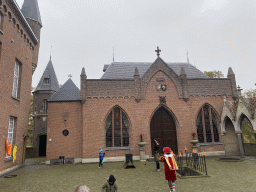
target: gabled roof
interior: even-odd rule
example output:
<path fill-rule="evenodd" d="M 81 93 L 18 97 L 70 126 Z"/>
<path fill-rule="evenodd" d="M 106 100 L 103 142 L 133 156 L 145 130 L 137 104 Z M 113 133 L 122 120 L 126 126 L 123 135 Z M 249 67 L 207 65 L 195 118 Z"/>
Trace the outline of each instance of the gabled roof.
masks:
<path fill-rule="evenodd" d="M 153 63 L 147 62 L 113 62 L 107 68 L 105 72 L 102 76 L 101 79 L 132 79 L 134 75 L 135 68 L 137 67 L 140 75 L 140 77 L 142 77 L 150 67 Z M 179 77 L 182 66 L 185 71 L 187 75 L 187 78 L 209 78 L 209 77 L 189 63 L 166 63 Z"/>
<path fill-rule="evenodd" d="M 59 89 L 59 84 L 53 67 L 52 62 L 51 60 L 50 60 L 47 65 L 43 74 L 35 90 L 36 91 L 45 90 L 49 90 L 58 91 Z M 49 78 L 49 83 L 45 83 L 44 80 L 45 78 Z"/>
<path fill-rule="evenodd" d="M 28 18 L 29 19 L 33 19 L 31 20 L 37 21 L 42 27 L 42 24 L 39 8 L 37 0 L 24 0 L 24 1 L 21 11 L 26 19 Z"/>
<path fill-rule="evenodd" d="M 70 79 L 67 80 L 56 93 L 54 93 L 50 99 L 47 101 L 73 101 L 80 100 L 80 91 L 79 89 L 70 78 Z"/>

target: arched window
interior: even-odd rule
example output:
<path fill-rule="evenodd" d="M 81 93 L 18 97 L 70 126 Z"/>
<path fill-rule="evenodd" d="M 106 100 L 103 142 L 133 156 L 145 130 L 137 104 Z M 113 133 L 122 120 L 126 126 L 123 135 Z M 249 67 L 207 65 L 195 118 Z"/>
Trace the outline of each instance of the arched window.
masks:
<path fill-rule="evenodd" d="M 251 123 L 248 118 L 244 115 L 241 117 L 241 121 L 240 125 L 243 135 L 242 133 L 243 137 L 243 143 L 256 143 L 256 141 L 253 128 Z"/>
<path fill-rule="evenodd" d="M 129 124 L 128 119 L 126 115 L 119 107 L 115 107 L 110 113 L 107 118 L 105 125 L 106 137 L 106 147 L 122 147 L 129 146 Z"/>
<path fill-rule="evenodd" d="M 7 8 L 5 5 L 3 7 L 4 9 L 5 14 L 7 12 Z"/>
<path fill-rule="evenodd" d="M 198 139 L 200 143 L 217 142 L 219 142 L 218 122 L 218 119 L 216 114 L 212 108 L 212 107 L 206 104 L 201 108 L 201 109 L 199 113 L 198 114 L 196 122 Z"/>
<path fill-rule="evenodd" d="M 15 28 L 16 26 L 16 21 L 13 17 L 13 24 Z"/>
<path fill-rule="evenodd" d="M 12 17 L 10 12 L 8 12 L 9 21 L 12 21 Z"/>

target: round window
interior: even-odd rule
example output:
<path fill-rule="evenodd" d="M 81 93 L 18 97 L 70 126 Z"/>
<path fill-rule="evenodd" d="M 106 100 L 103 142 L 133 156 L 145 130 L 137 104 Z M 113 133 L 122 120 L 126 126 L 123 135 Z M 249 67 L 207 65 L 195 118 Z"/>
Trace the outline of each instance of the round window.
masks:
<path fill-rule="evenodd" d="M 62 130 L 64 131 L 62 132 L 64 136 L 68 136 L 69 132 L 69 131 L 65 129 L 66 130 Z"/>

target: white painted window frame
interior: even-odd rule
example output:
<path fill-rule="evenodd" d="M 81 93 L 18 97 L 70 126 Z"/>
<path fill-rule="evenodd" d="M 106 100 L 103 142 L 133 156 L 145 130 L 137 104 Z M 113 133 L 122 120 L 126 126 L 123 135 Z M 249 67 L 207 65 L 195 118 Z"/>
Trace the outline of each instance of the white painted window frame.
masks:
<path fill-rule="evenodd" d="M 12 144 L 14 131 L 15 123 L 15 118 L 14 117 L 10 117 L 9 119 L 9 123 L 8 132 L 7 141 L 8 145 Z M 7 155 L 7 152 L 6 154 L 6 158 L 10 158 L 12 156 Z"/>
<path fill-rule="evenodd" d="M 17 98 L 18 91 L 19 75 L 20 65 L 16 60 L 15 62 L 14 75 L 13 84 L 12 97 Z"/>

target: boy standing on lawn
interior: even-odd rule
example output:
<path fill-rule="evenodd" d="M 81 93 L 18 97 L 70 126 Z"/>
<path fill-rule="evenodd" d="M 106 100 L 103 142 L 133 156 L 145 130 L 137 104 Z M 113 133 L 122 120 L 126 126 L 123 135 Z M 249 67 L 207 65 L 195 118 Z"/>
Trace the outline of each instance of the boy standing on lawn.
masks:
<path fill-rule="evenodd" d="M 169 192 L 174 192 L 175 190 L 175 181 L 177 180 L 176 171 L 174 171 L 178 169 L 178 167 L 175 159 L 175 155 L 173 154 L 171 154 L 171 149 L 168 147 L 164 147 L 163 149 L 164 155 L 159 160 L 163 162 L 164 162 L 165 174 L 165 179 L 168 180 L 168 183 L 171 191 Z"/>
<path fill-rule="evenodd" d="M 100 150 L 99 157 L 99 168 L 103 167 L 103 159 L 105 155 L 106 154 L 101 151 L 103 150 Z"/>

